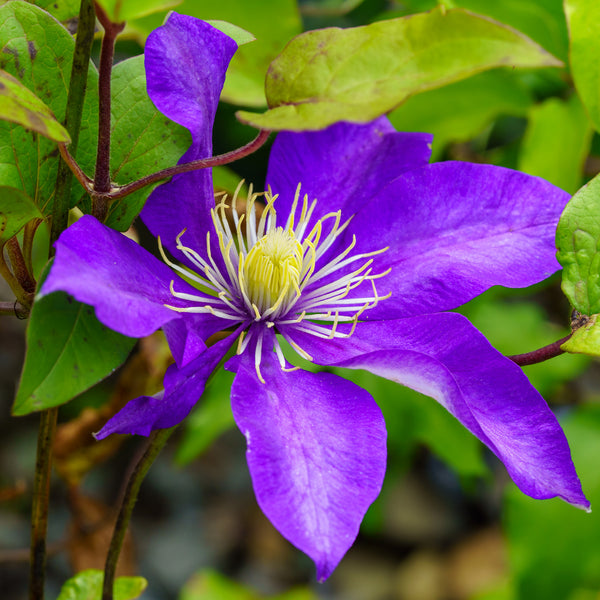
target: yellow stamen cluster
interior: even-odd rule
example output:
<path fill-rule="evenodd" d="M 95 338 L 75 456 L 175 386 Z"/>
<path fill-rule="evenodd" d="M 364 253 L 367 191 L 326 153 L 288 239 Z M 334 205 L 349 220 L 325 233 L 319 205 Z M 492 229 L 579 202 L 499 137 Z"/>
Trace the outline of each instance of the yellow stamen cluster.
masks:
<path fill-rule="evenodd" d="M 250 250 L 243 264 L 243 272 L 250 300 L 262 313 L 277 304 L 287 303 L 301 294 L 299 286 L 303 262 L 303 247 L 295 238 L 293 232 L 287 231 L 280 227 L 267 232 Z"/>

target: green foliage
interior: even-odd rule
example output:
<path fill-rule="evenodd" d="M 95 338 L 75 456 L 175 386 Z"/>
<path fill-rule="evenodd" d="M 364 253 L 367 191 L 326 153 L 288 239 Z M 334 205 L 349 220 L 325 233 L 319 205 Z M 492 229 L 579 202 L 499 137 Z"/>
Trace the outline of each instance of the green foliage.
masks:
<path fill-rule="evenodd" d="M 188 130 L 173 122 L 159 112 L 147 95 L 143 56 L 137 56 L 118 63 L 113 70 L 112 87 L 112 120 L 111 175 L 114 182 L 125 184 L 175 164 L 190 145 L 191 139 Z M 110 206 L 107 225 L 121 231 L 127 230 L 141 209 L 148 196 L 157 184 L 156 183 L 115 202 Z"/>
<path fill-rule="evenodd" d="M 253 590 L 230 580 L 224 576 L 214 571 L 205 570 L 195 575 L 184 587 L 179 596 L 179 600 L 285 600 L 317 600 L 316 596 L 307 588 L 296 588 L 275 596 L 265 596 L 257 593 Z"/>
<path fill-rule="evenodd" d="M 498 69 L 493 71 L 485 72 L 455 83 L 410 97 L 407 101 L 388 115 L 396 130 L 403 131 L 428 132 L 434 134 L 432 156 L 433 162 L 440 156 L 447 144 L 454 142 L 465 142 L 479 134 L 497 118 L 502 115 L 525 116 L 533 103 L 532 95 L 525 86 L 511 71 Z"/>
<path fill-rule="evenodd" d="M 82 571 L 67 581 L 63 586 L 57 600 L 100 600 L 102 594 L 103 572 L 99 570 L 90 569 Z M 145 578 L 141 577 L 120 577 L 115 580 L 114 591 L 114 600 L 133 600 L 139 597 L 147 587 L 147 582 Z"/>
<path fill-rule="evenodd" d="M 574 308 L 584 315 L 600 314 L 600 253 L 598 248 L 600 237 L 600 176 L 597 176 L 577 192 L 565 208 L 558 225 L 556 237 L 557 255 L 558 260 L 563 267 L 562 289 Z"/>
<path fill-rule="evenodd" d="M 142 17 L 146 15 L 172 8 L 181 3 L 182 0 L 97 0 L 99 5 L 103 8 L 109 18 L 113 23 L 117 23 L 133 19 Z"/>
<path fill-rule="evenodd" d="M 93 308 L 78 302 L 64 292 L 56 292 L 43 297 L 34 303 L 27 329 L 27 352 L 13 411 L 16 417 L 63 404 L 104 378 L 125 361 L 136 340 L 122 335 L 102 325 L 95 317 Z"/>
<path fill-rule="evenodd" d="M 265 74 L 270 63 L 284 47 L 291 38 L 302 31 L 300 17 L 296 0 L 221 0 L 217 3 L 211 0 L 186 0 L 177 8 L 178 12 L 206 20 L 221 19 L 242 27 L 253 34 L 256 39 L 253 43 L 238 49 L 229 67 L 221 99 L 231 103 L 251 107 L 262 107 L 266 105 L 264 86 Z M 153 29 L 161 24 L 163 15 L 156 15 L 152 17 L 135 22 L 131 25 L 145 36 Z M 229 35 L 228 31 L 213 23 L 217 27 Z M 240 42 L 237 37 L 233 36 L 236 41 Z"/>
<path fill-rule="evenodd" d="M 589 120 L 577 96 L 574 95 L 566 102 L 556 98 L 551 98 L 533 107 L 530 112 L 530 120 L 523 142 L 518 165 L 519 169 L 530 174 L 542 177 L 572 194 L 580 187 L 584 162 L 589 152 L 592 130 Z"/>
<path fill-rule="evenodd" d="M 595 0 L 565 0 L 565 11 L 569 25 L 570 37 L 570 59 L 571 69 L 576 88 L 596 129 L 600 132 L 600 71 L 598 67 L 598 57 L 600 53 L 600 4 Z"/>
<path fill-rule="evenodd" d="M 64 117 L 74 44 L 73 38 L 65 28 L 47 13 L 35 6 L 24 2 L 9 2 L 0 8 L 0 69 L 4 69 L 45 103 L 61 123 Z M 53 196 L 59 155 L 56 144 L 18 125 L 0 120 L 0 180 L 3 184 L 23 190 L 46 215 L 52 210 L 50 200 Z M 90 68 L 87 93 L 79 141 L 78 161 L 84 170 L 91 173 L 94 164 L 97 121 L 97 73 L 94 68 Z"/>
<path fill-rule="evenodd" d="M 506 526 L 513 575 L 515 579 L 516 597 L 531 600 L 547 600 L 551 598 L 575 599 L 579 589 L 599 590 L 600 584 L 600 515 L 595 511 L 589 514 L 558 500 L 539 501 L 527 497 L 511 486 L 507 499 Z M 583 484 L 584 490 L 594 506 L 600 501 L 600 477 L 597 465 L 597 458 L 600 454 L 600 411 L 598 406 L 581 407 L 562 423 L 571 445 L 572 454 Z"/>
<path fill-rule="evenodd" d="M 38 208 L 28 196 L 20 190 L 6 186 L 0 186 L 0 249 L 12 237 L 18 233 L 27 223 L 33 219 L 38 218 L 42 219 L 43 217 Z"/>
<path fill-rule="evenodd" d="M 240 121 L 265 129 L 289 129 L 297 131 L 323 128 L 337 121 L 367 122 L 395 108 L 411 95 L 445 85 L 491 68 L 506 65 L 525 67 L 560 66 L 561 63 L 529 39 L 507 27 L 459 9 L 449 10 L 439 8 L 431 12 L 398 19 L 378 22 L 368 26 L 346 29 L 332 28 L 305 33 L 292 40 L 281 55 L 270 65 L 265 87 L 270 110 L 260 115 L 242 111 L 237 114 Z"/>
<path fill-rule="evenodd" d="M 34 94 L 16 79 L 8 73 L 0 71 L 0 118 L 23 126 L 58 142 L 70 142 L 70 136 L 66 130 L 56 119 L 48 107 Z"/>

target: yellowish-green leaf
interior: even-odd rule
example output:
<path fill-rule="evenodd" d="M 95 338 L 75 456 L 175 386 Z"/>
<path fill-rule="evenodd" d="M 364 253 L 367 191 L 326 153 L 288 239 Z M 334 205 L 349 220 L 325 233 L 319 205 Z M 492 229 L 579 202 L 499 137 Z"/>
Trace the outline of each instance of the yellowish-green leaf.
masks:
<path fill-rule="evenodd" d="M 598 60 L 600 53 L 600 3 L 596 0 L 565 0 L 565 11 L 569 28 L 570 40 L 570 54 L 571 70 L 577 90 L 596 129 L 600 132 L 600 64 Z"/>
<path fill-rule="evenodd" d="M 394 109 L 411 95 L 457 81 L 479 72 L 499 66 L 524 67 L 559 66 L 563 64 L 530 39 L 516 31 L 492 20 L 461 9 L 448 10 L 439 7 L 431 12 L 373 23 L 367 26 L 345 29 L 331 28 L 308 32 L 293 39 L 269 68 L 265 88 L 270 110 L 262 114 L 241 111 L 236 114 L 240 120 L 255 127 L 270 130 L 319 130 L 337 121 L 367 122 Z"/>
<path fill-rule="evenodd" d="M 5 186 L 0 186 L 0 249 L 12 237 L 18 233 L 28 222 L 36 218 L 42 219 L 44 218 L 38 208 L 34 203 L 25 193 L 18 189 Z"/>
<path fill-rule="evenodd" d="M 89 569 L 78 573 L 64 584 L 59 596 L 57 600 L 100 600 L 102 594 L 103 572 L 99 570 Z M 133 600 L 139 597 L 148 585 L 146 579 L 142 577 L 119 577 L 115 579 L 114 590 L 114 600 Z"/>
<path fill-rule="evenodd" d="M 233 104 L 260 108 L 266 106 L 264 87 L 265 77 L 270 63 L 283 49 L 287 42 L 302 31 L 302 25 L 297 0 L 218 0 L 185 0 L 178 8 L 178 12 L 206 20 L 231 37 L 240 45 L 245 40 L 234 32 L 224 29 L 210 19 L 221 19 L 243 28 L 252 33 L 257 41 L 239 48 L 232 60 L 228 70 L 222 95 L 222 99 Z M 161 25 L 164 15 L 158 14 L 131 23 L 131 27 L 139 31 L 143 38 L 153 29 Z"/>
<path fill-rule="evenodd" d="M 542 177 L 570 193 L 574 193 L 581 185 L 584 163 L 589 151 L 592 132 L 591 124 L 578 97 L 574 94 L 567 102 L 555 98 L 551 98 L 531 109 L 529 123 L 522 143 L 518 168 L 526 173 Z"/>
<path fill-rule="evenodd" d="M 97 0 L 98 4 L 103 8 L 112 22 L 118 23 L 145 16 L 154 13 L 175 7 L 180 4 L 182 0 Z"/>
<path fill-rule="evenodd" d="M 574 353 L 586 354 L 594 356 L 600 356 L 600 322 L 597 321 L 599 315 L 595 314 L 590 317 L 586 323 L 575 331 L 570 339 L 560 347 L 567 352 Z"/>
<path fill-rule="evenodd" d="M 67 143 L 71 141 L 68 133 L 64 127 L 57 121 L 52 112 L 45 103 L 19 81 L 7 72 L 0 70 L 0 118 L 21 125 L 54 141 Z"/>

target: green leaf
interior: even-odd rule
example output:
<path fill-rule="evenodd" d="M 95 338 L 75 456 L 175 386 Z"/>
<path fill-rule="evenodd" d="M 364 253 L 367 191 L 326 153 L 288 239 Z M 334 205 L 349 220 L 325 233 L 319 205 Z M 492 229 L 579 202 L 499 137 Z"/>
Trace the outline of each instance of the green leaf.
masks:
<path fill-rule="evenodd" d="M 529 123 L 522 144 L 518 169 L 532 175 L 540 176 L 570 193 L 574 193 L 581 185 L 584 163 L 589 151 L 592 133 L 591 124 L 577 96 L 573 95 L 567 102 L 554 98 L 549 99 L 531 109 Z"/>
<path fill-rule="evenodd" d="M 113 70 L 112 81 L 112 127 L 111 174 L 113 181 L 123 185 L 165 168 L 175 165 L 190 145 L 191 138 L 188 130 L 173 122 L 159 112 L 151 101 L 146 91 L 146 83 L 143 56 L 137 56 L 118 63 Z M 156 183 L 111 204 L 106 225 L 121 231 L 125 231 L 140 211 L 149 194 L 160 183 Z"/>
<path fill-rule="evenodd" d="M 562 60 L 567 60 L 568 54 L 568 34 L 563 9 L 562 0 L 505 0 L 494 2 L 487 0 L 457 0 L 456 4 L 464 8 L 490 17 L 513 27 L 533 40 Z"/>
<path fill-rule="evenodd" d="M 185 421 L 185 431 L 178 448 L 175 459 L 178 464 L 183 465 L 187 464 L 202 454 L 213 442 L 221 434 L 235 426 L 230 401 L 230 392 L 233 379 L 233 374 L 223 369 L 217 371 L 214 377 L 208 385 L 200 401 L 191 414 Z"/>
<path fill-rule="evenodd" d="M 10 74 L 0 70 L 0 118 L 23 126 L 57 142 L 70 142 L 70 136 L 66 130 L 56 119 L 48 107 L 33 93 Z"/>
<path fill-rule="evenodd" d="M 20 190 L 5 186 L 0 186 L 0 249 L 4 246 L 9 239 L 15 235 L 31 220 L 37 218 L 43 219 L 43 216 L 30 198 Z"/>
<path fill-rule="evenodd" d="M 182 589 L 178 600 L 259 600 L 263 599 L 278 600 L 318 600 L 317 596 L 308 588 L 294 588 L 276 596 L 266 596 L 257 593 L 253 590 L 231 580 L 217 572 L 208 569 L 195 574 Z"/>
<path fill-rule="evenodd" d="M 114 23 L 118 23 L 138 18 L 154 13 L 169 9 L 181 4 L 181 0 L 97 0 L 98 4 L 103 8 L 110 20 Z"/>
<path fill-rule="evenodd" d="M 241 121 L 259 128 L 274 130 L 288 129 L 297 131 L 323 128 L 337 121 L 367 122 L 395 108 L 411 95 L 450 83 L 497 66 L 528 67 L 561 66 L 560 62 L 528 38 L 508 27 L 461 9 L 447 10 L 440 7 L 428 13 L 374 23 L 367 26 L 345 29 L 332 28 L 308 32 L 293 39 L 269 68 L 265 88 L 270 110 L 262 114 L 238 112 L 237 116 Z"/>
<path fill-rule="evenodd" d="M 64 404 L 108 375 L 125 361 L 136 340 L 122 335 L 102 325 L 96 318 L 92 307 L 78 302 L 64 292 L 56 292 L 41 298 L 34 303 L 26 335 L 27 348 L 23 370 L 12 414 L 18 416 Z M 49 265 L 41 279 L 42 281 L 49 270 Z"/>
<path fill-rule="evenodd" d="M 74 45 L 73 37 L 58 21 L 41 9 L 26 2 L 9 2 L 0 7 L 0 68 L 8 72 L 45 103 L 60 123 L 64 118 Z M 49 214 L 55 185 L 59 154 L 55 143 L 15 124 L 0 120 L 0 181 L 5 185 L 23 190 L 45 214 Z M 90 65 L 86 99 L 83 111 L 77 159 L 84 170 L 89 173 L 93 171 L 95 155 L 97 120 L 97 71 Z M 73 202 L 84 192 L 79 185 L 73 185 Z"/>
<path fill-rule="evenodd" d="M 291 38 L 303 30 L 296 0 L 218 0 L 185 0 L 178 9 L 179 12 L 206 20 L 221 19 L 239 26 L 252 33 L 256 41 L 238 49 L 229 66 L 221 99 L 234 104 L 251 107 L 262 107 L 266 105 L 264 87 L 265 75 L 270 64 Z M 133 28 L 138 29 L 143 36 L 162 23 L 163 15 L 155 15 L 131 24 Z M 213 23 L 213 24 L 230 36 L 230 32 Z M 237 36 L 232 35 L 236 42 L 240 43 Z"/>
<path fill-rule="evenodd" d="M 388 116 L 398 131 L 424 131 L 434 134 L 432 156 L 432 160 L 439 156 L 447 144 L 454 142 L 463 142 L 471 139 L 480 133 L 498 117 L 502 115 L 524 116 L 533 102 L 531 95 L 520 81 L 511 72 L 499 69 L 494 71 L 484 72 L 459 82 L 413 96 Z"/>
<path fill-rule="evenodd" d="M 585 316 L 600 313 L 600 180 L 600 175 L 596 177 L 578 191 L 569 202 L 561 216 L 556 233 L 557 259 L 563 268 L 562 289 L 574 308 Z"/>
<path fill-rule="evenodd" d="M 256 40 L 255 36 L 251 33 L 244 29 L 226 21 L 220 20 L 208 20 L 207 22 L 220 31 L 234 40 L 238 45 L 238 47 L 247 44 Z"/>
<path fill-rule="evenodd" d="M 600 53 L 600 4 L 595 0 L 565 0 L 565 10 L 569 27 L 570 39 L 570 56 L 571 70 L 575 85 L 585 107 L 597 131 L 600 131 L 600 71 L 597 58 Z"/>
<path fill-rule="evenodd" d="M 179 596 L 179 600 L 201 600 L 205 599 L 218 600 L 260 600 L 259 596 L 253 591 L 245 587 L 230 580 L 216 571 L 205 570 L 193 576 L 187 584 L 183 587 Z"/>
<path fill-rule="evenodd" d="M 600 323 L 597 323 L 598 314 L 590 316 L 588 321 L 576 330 L 568 341 L 560 347 L 568 353 L 579 353 L 594 356 L 600 356 Z"/>
<path fill-rule="evenodd" d="M 511 572 L 515 587 L 515 598 L 531 600 L 567 599 L 576 597 L 571 595 L 578 587 L 598 590 L 600 586 L 600 514 L 596 509 L 589 514 L 558 499 L 540 501 L 527 497 L 511 485 L 506 500 L 505 529 L 509 544 Z M 600 503 L 600 472 L 598 468 L 598 457 L 600 453 L 600 411 L 598 405 L 579 408 L 562 422 L 584 490 L 593 507 Z"/>
<path fill-rule="evenodd" d="M 36 0 L 32 3 L 48 12 L 58 20 L 62 22 L 68 21 L 74 18 L 78 17 L 79 13 L 81 0 Z"/>
<path fill-rule="evenodd" d="M 103 579 L 104 575 L 100 570 L 89 569 L 78 573 L 64 584 L 57 600 L 101 600 Z M 147 580 L 142 577 L 117 577 L 115 580 L 114 591 L 114 600 L 133 600 L 139 597 L 147 587 Z"/>

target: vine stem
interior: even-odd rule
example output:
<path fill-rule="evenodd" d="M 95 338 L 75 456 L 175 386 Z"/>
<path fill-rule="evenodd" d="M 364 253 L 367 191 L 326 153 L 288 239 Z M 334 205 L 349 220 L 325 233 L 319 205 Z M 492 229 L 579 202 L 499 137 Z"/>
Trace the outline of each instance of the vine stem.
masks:
<path fill-rule="evenodd" d="M 567 336 L 559 340 L 541 348 L 531 352 L 516 355 L 512 355 L 507 357 L 520 366 L 524 366 L 539 363 L 563 354 L 565 351 L 561 349 L 561 346 L 571 338 L 572 333 Z"/>
<path fill-rule="evenodd" d="M 57 421 L 58 409 L 54 408 L 42 412 L 40 416 L 33 498 L 30 558 L 30 571 L 29 600 L 43 600 L 44 596 L 45 566 L 46 560 L 46 538 L 48 515 L 51 466 L 51 452 Z"/>
<path fill-rule="evenodd" d="M 32 505 L 32 517 L 30 565 L 29 600 L 43 600 L 44 596 L 46 553 L 46 540 L 48 517 L 50 483 L 52 463 L 52 449 L 57 424 L 58 408 L 54 407 L 41 412 L 37 446 L 36 465 Z M 74 51 L 65 116 L 65 125 L 70 134 L 74 149 L 76 149 L 81 121 L 81 116 L 86 87 L 89 59 L 95 26 L 95 17 L 91 0 L 81 0 L 79 19 Z M 58 172 L 52 214 L 49 257 L 53 255 L 53 245 L 63 229 L 67 227 L 71 179 L 70 171 L 62 168 L 60 162 Z M 25 248 L 26 257 L 30 253 L 30 248 Z"/>
<path fill-rule="evenodd" d="M 148 440 L 144 453 L 133 469 L 124 492 L 108 552 L 105 565 L 102 595 L 102 600 L 113 600 L 113 591 L 116 568 L 126 532 L 128 527 L 141 484 L 153 462 L 169 438 L 176 428 L 176 426 L 169 429 L 163 429 L 154 431 Z"/>
<path fill-rule="evenodd" d="M 111 79 L 115 42 L 117 37 L 125 27 L 125 23 L 113 23 L 100 5 L 96 1 L 95 8 L 97 17 L 105 31 L 102 42 L 99 69 L 99 111 L 98 142 L 94 181 L 94 190 L 98 195 L 92 194 L 92 214 L 102 222 L 105 220 L 108 207 L 107 199 L 102 195 L 111 190 L 110 172 L 111 107 Z"/>
<path fill-rule="evenodd" d="M 125 185 L 119 186 L 113 186 L 108 192 L 100 193 L 94 190 L 94 182 L 81 169 L 65 144 L 58 144 L 59 149 L 62 157 L 82 186 L 97 198 L 104 198 L 107 202 L 124 197 L 146 186 L 167 178 L 183 173 L 228 164 L 250 155 L 264 145 L 270 135 L 269 131 L 262 130 L 252 141 L 245 145 L 232 151 L 219 155 L 176 165 L 157 172 Z"/>

